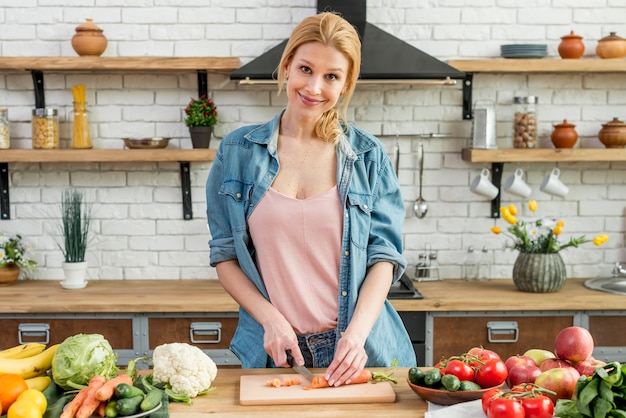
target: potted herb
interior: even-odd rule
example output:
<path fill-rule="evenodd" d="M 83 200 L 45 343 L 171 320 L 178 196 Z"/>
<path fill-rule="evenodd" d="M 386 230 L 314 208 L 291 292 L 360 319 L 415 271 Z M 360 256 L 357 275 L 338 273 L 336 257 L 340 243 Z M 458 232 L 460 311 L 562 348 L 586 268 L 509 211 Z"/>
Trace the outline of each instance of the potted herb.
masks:
<path fill-rule="evenodd" d="M 62 266 L 64 271 L 66 280 L 60 284 L 67 288 L 83 288 L 86 284 L 85 277 L 87 268 L 87 264 L 85 260 L 85 255 L 88 243 L 92 212 L 92 205 L 84 202 L 83 195 L 80 191 L 73 189 L 66 189 L 63 193 L 61 205 L 61 229 L 63 241 L 59 245 L 64 257 L 65 261 Z"/>
<path fill-rule="evenodd" d="M 217 107 L 211 98 L 204 95 L 197 99 L 192 98 L 185 109 L 185 124 L 189 129 L 192 141 L 193 148 L 208 148 L 213 130 L 213 126 L 217 124 Z"/>
<path fill-rule="evenodd" d="M 26 244 L 19 234 L 11 235 L 0 232 L 0 285 L 8 285 L 14 283 L 17 279 L 22 269 L 29 271 L 35 270 L 37 263 L 26 255 L 27 251 L 30 249 L 30 245 Z"/>

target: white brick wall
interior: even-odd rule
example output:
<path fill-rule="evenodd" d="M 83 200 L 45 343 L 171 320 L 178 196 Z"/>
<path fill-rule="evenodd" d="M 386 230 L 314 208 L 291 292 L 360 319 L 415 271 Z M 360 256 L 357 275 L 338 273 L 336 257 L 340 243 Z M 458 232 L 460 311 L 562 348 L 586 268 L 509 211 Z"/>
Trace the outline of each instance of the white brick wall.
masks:
<path fill-rule="evenodd" d="M 204 185 L 211 164 L 192 163 L 193 221 L 183 221 L 178 163 L 78 163 L 70 164 L 10 164 L 11 221 L 0 221 L 0 230 L 21 233 L 31 241 L 40 267 L 37 279 L 62 279 L 61 256 L 56 240 L 60 192 L 68 185 L 83 188 L 97 201 L 92 242 L 88 252 L 90 279 L 167 279 L 216 277 L 208 262 Z M 286 38 L 297 21 L 315 12 L 315 0 L 132 0 L 87 1 L 83 0 L 0 0 L 0 56 L 76 56 L 69 43 L 76 26 L 92 16 L 110 41 L 105 56 L 239 56 L 244 63 Z M 491 204 L 470 193 L 467 187 L 483 166 L 461 161 L 460 150 L 471 135 L 471 122 L 461 119 L 461 88 L 415 87 L 366 87 L 356 92 L 349 115 L 357 125 L 383 137 L 384 145 L 392 149 L 395 134 L 450 133 L 452 138 L 423 139 L 425 150 L 424 195 L 431 207 L 425 219 L 412 216 L 412 203 L 418 194 L 415 152 L 420 139 L 399 139 L 402 153 L 399 177 L 406 201 L 405 254 L 413 265 L 426 244 L 438 251 L 443 277 L 459 277 L 468 245 L 492 249 L 494 277 L 509 277 L 515 253 L 503 250 L 505 239 L 489 233 L 492 224 L 505 225 L 488 217 Z M 626 38 L 626 2 L 615 0 L 596 2 L 577 0 L 492 1 L 445 0 L 434 3 L 424 0 L 369 0 L 367 20 L 440 59 L 497 57 L 501 43 L 547 43 L 550 56 L 555 56 L 560 38 L 573 30 L 584 37 L 587 57 L 593 57 L 597 40 L 613 31 Z M 70 134 L 71 86 L 83 82 L 87 87 L 93 144 L 99 148 L 122 148 L 121 137 L 155 135 L 173 137 L 172 147 L 191 148 L 181 109 L 197 91 L 195 74 L 51 73 L 45 75 L 47 105 L 60 109 L 62 145 L 67 148 Z M 563 180 L 571 189 L 566 199 L 551 198 L 537 190 L 542 178 L 554 165 L 548 163 L 521 164 L 542 214 L 552 214 L 566 220 L 565 236 L 592 235 L 604 231 L 611 241 L 600 250 L 588 244 L 585 249 L 570 249 L 563 254 L 571 277 L 588 277 L 609 274 L 613 262 L 624 259 L 624 209 L 626 201 L 626 163 L 559 163 Z M 583 146 L 601 146 L 596 138 L 601 125 L 615 117 L 626 118 L 626 85 L 623 75 L 475 75 L 474 98 L 496 102 L 498 144 L 509 148 L 513 96 L 521 92 L 540 96 L 538 113 L 543 146 L 548 146 L 551 127 L 565 119 L 576 124 Z M 209 75 L 209 85 L 219 109 L 218 139 L 238 126 L 270 119 L 286 102 L 270 87 L 240 88 L 223 76 Z M 13 148 L 30 148 L 30 117 L 34 101 L 31 74 L 18 72 L 0 73 L 0 107 L 8 107 Z M 503 204 L 524 204 L 504 193 Z M 518 165 L 505 164 L 503 179 Z"/>

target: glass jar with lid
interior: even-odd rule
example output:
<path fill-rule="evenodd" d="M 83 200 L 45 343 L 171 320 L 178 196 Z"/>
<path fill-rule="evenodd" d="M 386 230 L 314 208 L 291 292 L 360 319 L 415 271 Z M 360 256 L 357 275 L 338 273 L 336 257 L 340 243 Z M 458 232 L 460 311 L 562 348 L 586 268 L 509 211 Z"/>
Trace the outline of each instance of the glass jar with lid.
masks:
<path fill-rule="evenodd" d="M 32 147 L 35 149 L 52 149 L 59 148 L 59 129 L 57 109 L 51 108 L 39 108 L 32 111 Z"/>
<path fill-rule="evenodd" d="M 9 125 L 7 108 L 0 108 L 0 149 L 9 149 L 10 147 Z"/>
<path fill-rule="evenodd" d="M 536 96 L 516 96 L 514 99 L 514 104 L 515 108 L 513 128 L 513 144 L 514 148 L 537 148 L 537 121 L 536 106 L 538 101 Z"/>

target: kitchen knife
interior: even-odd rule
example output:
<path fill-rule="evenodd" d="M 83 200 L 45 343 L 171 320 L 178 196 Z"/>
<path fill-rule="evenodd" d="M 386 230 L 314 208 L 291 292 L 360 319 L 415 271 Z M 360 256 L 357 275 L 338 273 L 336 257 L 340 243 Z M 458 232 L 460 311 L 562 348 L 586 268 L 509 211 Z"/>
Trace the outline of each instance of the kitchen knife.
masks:
<path fill-rule="evenodd" d="M 44 83 L 43 72 L 36 70 L 32 70 L 31 73 L 33 79 L 35 94 L 35 109 L 44 109 L 45 107 Z"/>
<path fill-rule="evenodd" d="M 292 367 L 293 370 L 312 381 L 314 377 L 314 376 L 305 366 L 301 366 L 295 365 L 295 362 L 293 357 L 291 354 L 291 350 L 287 350 L 286 352 L 288 364 Z"/>

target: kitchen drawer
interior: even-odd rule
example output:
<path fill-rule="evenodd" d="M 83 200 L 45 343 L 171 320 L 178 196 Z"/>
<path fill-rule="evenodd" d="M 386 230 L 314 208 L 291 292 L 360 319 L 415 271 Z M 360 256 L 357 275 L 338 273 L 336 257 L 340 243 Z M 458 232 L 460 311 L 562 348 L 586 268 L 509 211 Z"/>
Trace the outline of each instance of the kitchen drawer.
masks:
<path fill-rule="evenodd" d="M 455 312 L 453 316 L 442 313 L 433 313 L 427 318 L 426 349 L 426 361 L 430 366 L 441 358 L 464 353 L 472 347 L 481 346 L 496 352 L 503 358 L 522 353 L 531 348 L 553 349 L 555 337 L 561 329 L 574 325 L 574 313 L 544 312 L 536 312 L 486 313 L 469 312 L 463 313 Z"/>
<path fill-rule="evenodd" d="M 0 316 L 0 327 L 3 331 L 0 335 L 0 349 L 14 346 L 22 343 L 39 342 L 48 345 L 62 343 L 67 337 L 78 334 L 101 334 L 108 340 L 112 347 L 118 354 L 118 365 L 126 365 L 128 360 L 136 356 L 135 348 L 140 344 L 136 336 L 137 324 L 132 315 L 107 315 L 101 314 L 83 315 L 44 314 L 23 316 L 11 315 Z"/>
<path fill-rule="evenodd" d="M 593 354 L 595 358 L 605 361 L 613 361 L 626 362 L 626 333 L 623 332 L 626 327 L 626 311 L 619 311 L 610 313 L 594 312 L 587 312 L 588 318 L 588 323 L 584 326 L 589 330 L 593 337 L 594 341 L 594 350 Z"/>

